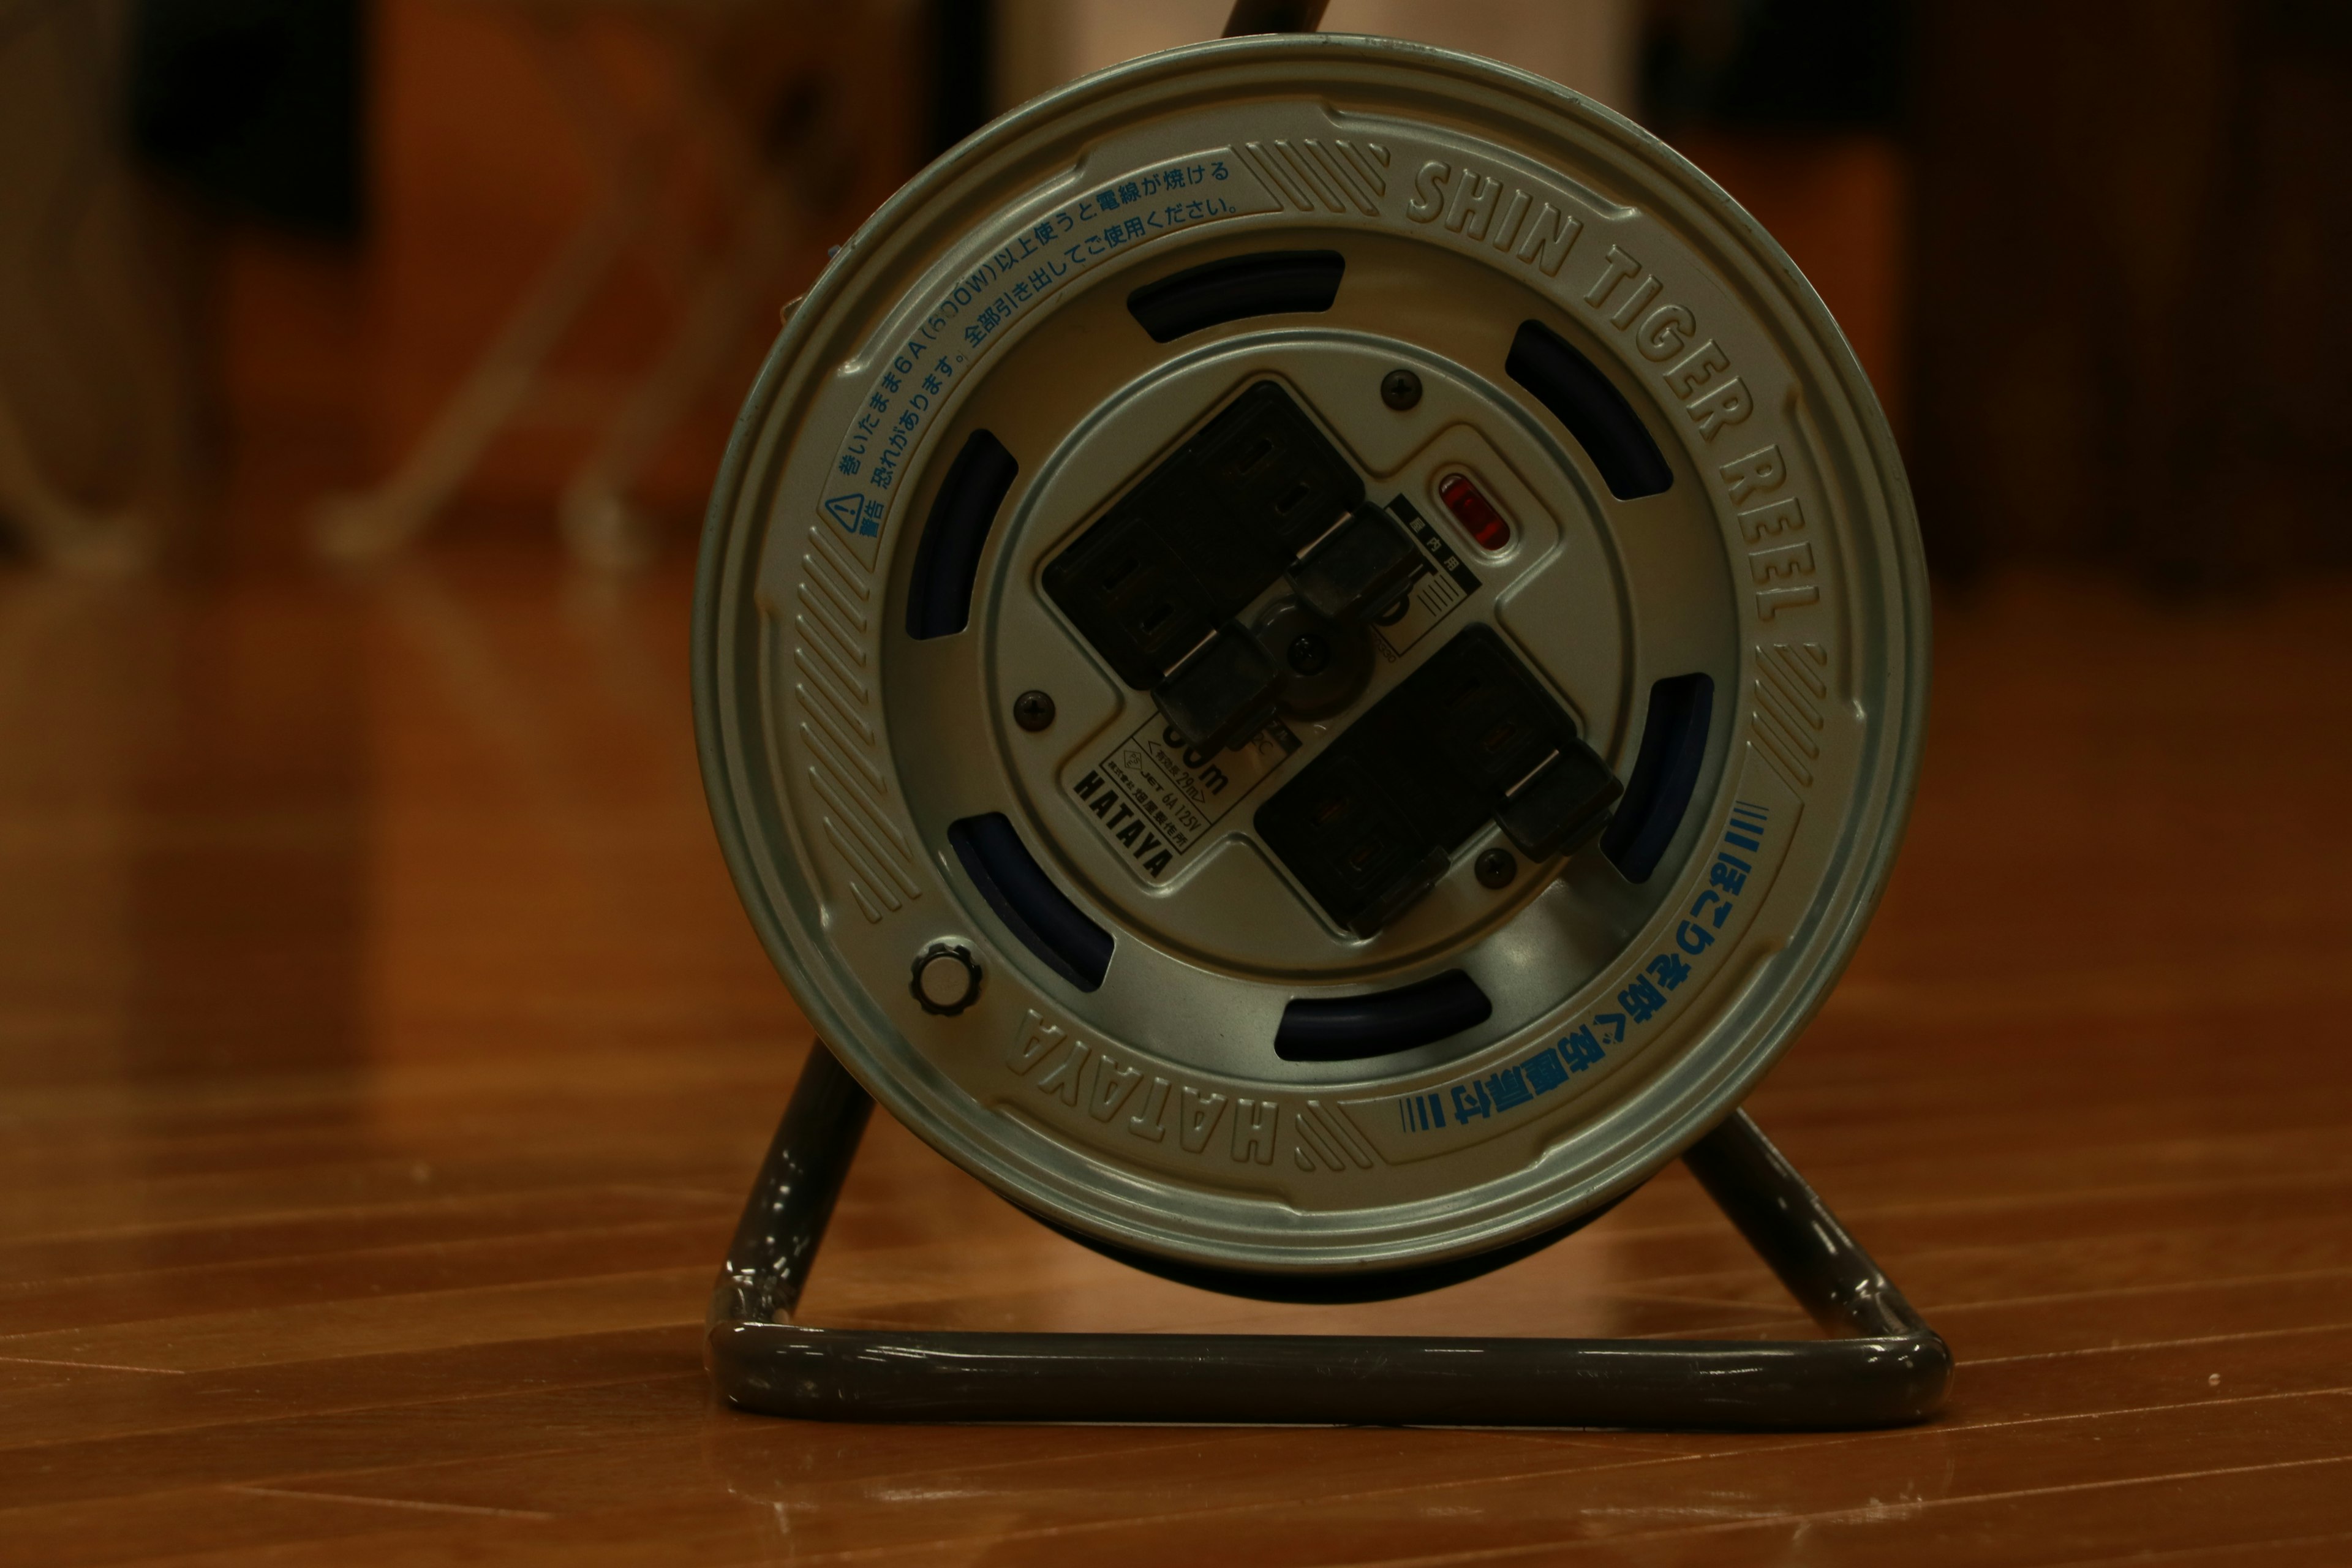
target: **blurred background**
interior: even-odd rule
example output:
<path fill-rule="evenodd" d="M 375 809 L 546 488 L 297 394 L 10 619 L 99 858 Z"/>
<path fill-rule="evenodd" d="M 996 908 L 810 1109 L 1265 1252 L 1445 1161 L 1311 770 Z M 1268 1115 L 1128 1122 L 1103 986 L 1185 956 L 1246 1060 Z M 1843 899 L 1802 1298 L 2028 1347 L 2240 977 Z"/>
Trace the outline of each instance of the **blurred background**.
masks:
<path fill-rule="evenodd" d="M 563 537 L 574 560 L 620 567 L 687 548 L 730 421 L 776 320 L 835 244 L 919 164 L 996 112 L 1087 69 L 1218 31 L 1223 0 L 7 0 L 0 5 L 0 535 L 16 556 L 74 565 L 217 564 L 378 553 L 427 531 Z M 1457 46 L 1552 76 L 1636 118 L 1697 160 L 1784 241 L 1845 326 L 1905 440 L 1937 570 L 1960 581 L 2013 559 L 2055 559 L 2174 589 L 2246 584 L 2347 553 L 2328 488 L 2346 440 L 2352 319 L 2326 268 L 2347 237 L 2352 12 L 2317 0 L 2087 0 L 2060 7 L 1988 0 L 1335 0 L 1324 25 Z"/>

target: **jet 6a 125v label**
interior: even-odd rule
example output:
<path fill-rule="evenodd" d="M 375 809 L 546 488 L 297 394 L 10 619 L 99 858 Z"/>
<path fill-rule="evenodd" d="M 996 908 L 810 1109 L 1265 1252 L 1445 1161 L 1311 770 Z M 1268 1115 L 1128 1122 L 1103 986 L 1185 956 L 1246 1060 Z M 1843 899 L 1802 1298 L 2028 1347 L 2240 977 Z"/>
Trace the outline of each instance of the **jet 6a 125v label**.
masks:
<path fill-rule="evenodd" d="M 1155 885 L 1167 883 L 1213 837 L 1213 830 L 1262 780 L 1281 766 L 1301 744 L 1296 735 L 1277 721 L 1238 747 L 1209 754 L 1192 748 L 1156 708 L 1148 720 L 1097 761 L 1072 768 L 1063 782 L 1071 797 L 1144 881 Z"/>

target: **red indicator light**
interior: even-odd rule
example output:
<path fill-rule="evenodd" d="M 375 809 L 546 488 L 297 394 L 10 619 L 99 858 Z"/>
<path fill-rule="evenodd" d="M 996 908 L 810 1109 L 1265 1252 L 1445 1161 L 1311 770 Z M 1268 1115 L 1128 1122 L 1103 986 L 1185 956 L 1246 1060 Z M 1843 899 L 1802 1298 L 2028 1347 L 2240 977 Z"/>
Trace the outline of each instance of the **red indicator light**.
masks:
<path fill-rule="evenodd" d="M 1439 485 L 1439 496 L 1462 527 L 1480 548 L 1489 552 L 1499 552 L 1509 544 L 1509 525 L 1466 475 L 1456 473 L 1444 478 Z"/>

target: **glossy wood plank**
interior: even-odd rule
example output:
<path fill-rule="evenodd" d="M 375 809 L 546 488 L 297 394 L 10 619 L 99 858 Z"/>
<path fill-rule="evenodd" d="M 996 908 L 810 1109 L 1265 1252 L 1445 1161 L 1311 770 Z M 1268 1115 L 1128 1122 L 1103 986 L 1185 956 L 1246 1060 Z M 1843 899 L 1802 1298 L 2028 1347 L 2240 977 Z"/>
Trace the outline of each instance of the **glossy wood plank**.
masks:
<path fill-rule="evenodd" d="M 1962 1364 L 1948 1414 L 1899 1433 L 1802 1435 L 813 1427 L 718 1409 L 698 1366 L 702 1294 L 808 1037 L 734 904 L 702 810 L 682 680 L 687 584 L 679 565 L 621 586 L 570 583 L 537 554 L 451 548 L 364 582 L 239 575 L 171 584 L 0 580 L 0 1556 L 7 1563 L 1300 1563 L 2294 1564 L 2352 1562 L 2352 914 L 2344 788 L 2352 758 L 2352 584 L 2315 583 L 2263 604 L 2165 610 L 2104 588 L 2022 577 L 1943 607 L 1929 765 L 1905 861 L 1852 974 L 1753 1108 L 1953 1342 Z M 804 1307 L 814 1321 L 942 1326 L 1763 1336 L 1810 1331 L 1685 1173 L 1670 1170 L 1589 1232 L 1485 1279 L 1411 1301 L 1318 1310 L 1229 1300 L 1135 1274 L 1051 1236 L 887 1122 L 864 1150 Z"/>

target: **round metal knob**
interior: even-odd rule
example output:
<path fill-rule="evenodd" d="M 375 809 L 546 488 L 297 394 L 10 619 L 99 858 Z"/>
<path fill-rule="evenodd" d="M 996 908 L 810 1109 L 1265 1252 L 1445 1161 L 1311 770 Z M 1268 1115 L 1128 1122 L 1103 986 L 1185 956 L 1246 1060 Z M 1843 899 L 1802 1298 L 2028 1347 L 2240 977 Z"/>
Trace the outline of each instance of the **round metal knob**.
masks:
<path fill-rule="evenodd" d="M 912 994 L 925 1011 L 935 1015 L 956 1016 L 977 999 L 982 984 L 982 967 L 964 946 L 937 942 L 919 953 L 912 968 Z"/>

